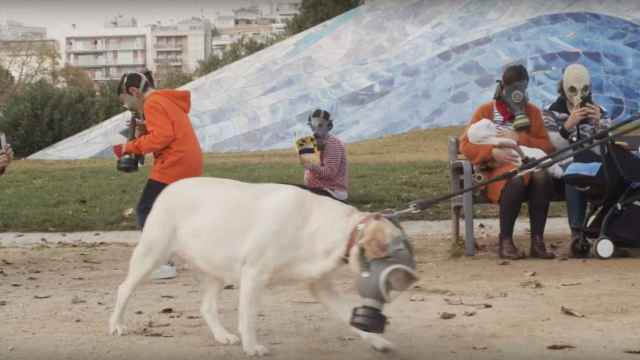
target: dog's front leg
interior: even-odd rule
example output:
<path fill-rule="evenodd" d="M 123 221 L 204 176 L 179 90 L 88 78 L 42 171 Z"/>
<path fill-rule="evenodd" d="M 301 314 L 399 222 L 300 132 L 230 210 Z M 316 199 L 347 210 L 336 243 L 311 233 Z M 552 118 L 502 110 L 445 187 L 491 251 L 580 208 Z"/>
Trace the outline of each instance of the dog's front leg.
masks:
<path fill-rule="evenodd" d="M 268 354 L 268 349 L 264 346 L 257 343 L 256 332 L 256 321 L 259 303 L 259 298 L 265 286 L 266 280 L 265 272 L 252 267 L 245 266 L 242 270 L 241 274 L 239 298 L 239 308 L 238 312 L 239 318 L 238 324 L 242 342 L 243 349 L 248 356 L 262 356 Z"/>
<path fill-rule="evenodd" d="M 348 324 L 350 319 L 352 309 L 355 307 L 349 303 L 349 302 L 334 289 L 330 280 L 326 278 L 313 282 L 310 287 L 311 291 L 315 298 L 319 301 L 337 316 L 341 320 Z M 363 340 L 372 346 L 375 350 L 383 352 L 393 350 L 394 345 L 380 335 L 372 333 L 368 333 L 352 327 L 350 328 L 360 335 Z"/>
<path fill-rule="evenodd" d="M 204 274 L 200 276 L 203 292 L 203 298 L 201 308 L 201 314 L 206 322 L 216 341 L 222 344 L 235 344 L 239 342 L 238 337 L 228 332 L 219 320 L 218 307 L 218 301 L 221 290 L 222 291 L 224 284 L 223 280 Z"/>

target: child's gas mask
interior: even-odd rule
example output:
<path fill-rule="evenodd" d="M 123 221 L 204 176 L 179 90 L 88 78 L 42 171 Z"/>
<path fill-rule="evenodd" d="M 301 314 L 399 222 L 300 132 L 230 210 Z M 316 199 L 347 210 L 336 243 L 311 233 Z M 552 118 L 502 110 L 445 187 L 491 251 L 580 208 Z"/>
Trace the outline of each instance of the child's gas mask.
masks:
<path fill-rule="evenodd" d="M 328 112 L 323 110 L 317 109 L 312 112 L 308 119 L 307 123 L 311 129 L 316 140 L 318 147 L 322 149 L 331 129 L 333 128 L 333 123 L 330 116 Z"/>

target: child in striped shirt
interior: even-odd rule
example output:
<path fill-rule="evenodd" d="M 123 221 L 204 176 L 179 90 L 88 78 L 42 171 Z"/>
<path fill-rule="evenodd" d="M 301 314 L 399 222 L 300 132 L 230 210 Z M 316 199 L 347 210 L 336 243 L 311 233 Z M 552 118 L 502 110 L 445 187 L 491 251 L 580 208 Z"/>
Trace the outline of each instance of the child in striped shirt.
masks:
<path fill-rule="evenodd" d="M 300 157 L 300 161 L 304 168 L 304 187 L 316 193 L 334 198 L 341 201 L 347 200 L 348 196 L 348 177 L 345 145 L 337 138 L 329 133 L 333 126 L 330 115 L 326 110 L 315 109 L 309 118 L 308 123 L 312 130 L 320 152 L 320 163 L 316 164 L 308 160 L 304 157 Z"/>

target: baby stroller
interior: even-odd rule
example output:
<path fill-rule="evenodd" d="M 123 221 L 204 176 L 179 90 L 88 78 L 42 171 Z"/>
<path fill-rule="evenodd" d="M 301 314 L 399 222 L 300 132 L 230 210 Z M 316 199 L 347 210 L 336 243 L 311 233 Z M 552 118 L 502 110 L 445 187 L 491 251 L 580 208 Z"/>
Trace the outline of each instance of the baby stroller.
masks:
<path fill-rule="evenodd" d="M 625 248 L 640 247 L 640 156 L 630 151 L 624 146 L 610 140 L 599 145 L 599 154 L 591 150 L 581 152 L 574 157 L 574 161 L 566 170 L 564 177 L 566 183 L 574 186 L 580 191 L 585 193 L 589 205 L 589 209 L 581 230 L 580 236 L 571 243 L 571 250 L 574 256 L 585 257 L 590 253 L 602 259 L 607 259 L 614 255 L 616 247 Z"/>

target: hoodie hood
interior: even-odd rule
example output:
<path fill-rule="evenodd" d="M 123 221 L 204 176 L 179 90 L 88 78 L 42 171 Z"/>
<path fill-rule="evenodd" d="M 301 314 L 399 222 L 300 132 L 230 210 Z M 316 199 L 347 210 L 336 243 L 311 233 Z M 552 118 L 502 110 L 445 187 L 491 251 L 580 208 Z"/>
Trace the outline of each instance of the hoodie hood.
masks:
<path fill-rule="evenodd" d="M 190 91 L 178 90 L 156 90 L 150 95 L 150 99 L 157 96 L 172 102 L 176 105 L 187 114 L 190 112 L 191 106 L 191 95 Z"/>

